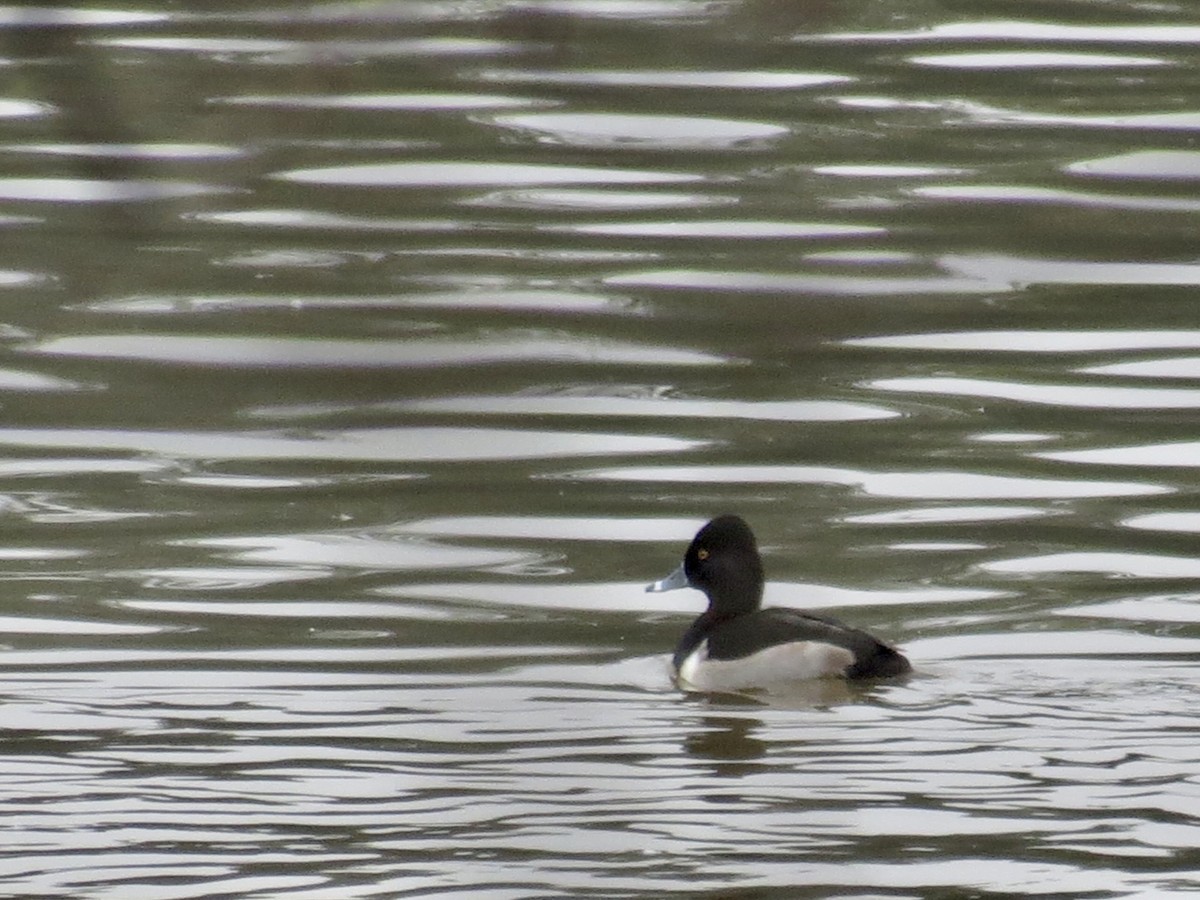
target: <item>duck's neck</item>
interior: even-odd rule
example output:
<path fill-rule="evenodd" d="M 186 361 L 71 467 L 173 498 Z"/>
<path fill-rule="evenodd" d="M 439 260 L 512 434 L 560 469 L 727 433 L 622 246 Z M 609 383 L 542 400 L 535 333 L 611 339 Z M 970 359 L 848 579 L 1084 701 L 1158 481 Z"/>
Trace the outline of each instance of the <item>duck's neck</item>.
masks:
<path fill-rule="evenodd" d="M 763 575 L 760 560 L 754 558 L 730 567 L 717 582 L 711 585 L 707 593 L 709 603 L 707 615 L 715 619 L 727 619 L 751 613 L 760 608 L 763 591 Z"/>

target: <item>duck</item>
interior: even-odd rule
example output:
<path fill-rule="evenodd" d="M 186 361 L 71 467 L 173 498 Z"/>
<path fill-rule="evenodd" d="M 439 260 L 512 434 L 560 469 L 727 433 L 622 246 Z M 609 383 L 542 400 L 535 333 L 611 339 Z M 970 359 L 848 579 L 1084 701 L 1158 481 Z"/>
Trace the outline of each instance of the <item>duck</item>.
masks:
<path fill-rule="evenodd" d="M 728 514 L 715 517 L 701 528 L 688 547 L 682 564 L 670 575 L 645 587 L 651 593 L 690 587 L 704 592 L 709 604 L 685 632 L 674 653 L 671 666 L 676 683 L 684 690 L 698 692 L 730 692 L 777 687 L 822 678 L 838 678 L 850 680 L 892 678 L 912 672 L 911 662 L 897 650 L 868 633 L 834 619 L 790 608 L 761 606 L 765 572 L 752 528 L 740 516 Z"/>

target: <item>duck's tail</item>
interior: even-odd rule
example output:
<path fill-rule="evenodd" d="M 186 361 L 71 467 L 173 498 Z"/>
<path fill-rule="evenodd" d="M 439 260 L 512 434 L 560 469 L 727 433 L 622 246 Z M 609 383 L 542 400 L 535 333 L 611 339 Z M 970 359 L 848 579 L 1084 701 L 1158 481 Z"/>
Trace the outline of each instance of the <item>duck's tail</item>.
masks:
<path fill-rule="evenodd" d="M 902 653 L 887 645 L 878 643 L 877 652 L 865 658 L 857 660 L 848 668 L 846 673 L 848 678 L 883 678 L 894 677 L 910 673 L 912 669 L 911 663 Z"/>

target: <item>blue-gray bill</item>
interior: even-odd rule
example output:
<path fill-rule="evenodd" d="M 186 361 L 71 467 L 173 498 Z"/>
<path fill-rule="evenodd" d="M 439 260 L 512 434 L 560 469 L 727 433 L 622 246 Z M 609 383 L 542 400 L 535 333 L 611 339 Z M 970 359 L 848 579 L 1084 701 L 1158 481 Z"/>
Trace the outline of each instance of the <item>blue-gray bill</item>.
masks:
<path fill-rule="evenodd" d="M 647 585 L 645 589 L 646 592 L 663 592 L 688 587 L 689 585 L 687 576 L 683 564 L 674 571 L 664 578 Z"/>

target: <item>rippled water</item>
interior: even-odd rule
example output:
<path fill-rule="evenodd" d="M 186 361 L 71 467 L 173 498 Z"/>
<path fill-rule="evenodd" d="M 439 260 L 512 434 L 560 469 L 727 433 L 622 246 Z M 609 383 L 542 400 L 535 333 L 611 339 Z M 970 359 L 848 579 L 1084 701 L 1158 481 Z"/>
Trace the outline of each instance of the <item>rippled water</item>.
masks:
<path fill-rule="evenodd" d="M 0 790 L 7 816 L 0 880 L 3 895 L 109 898 L 1163 896 L 1200 888 L 1200 554 L 1200 316 L 1196 316 L 1200 19 L 1189 5 L 788 4 L 749 0 L 415 0 L 403 2 L 0 7 L 0 510 L 5 514 Z M 689 697 L 670 684 L 668 654 L 700 603 L 696 593 L 646 594 L 642 586 L 673 568 L 697 525 L 724 510 L 747 516 L 764 544 L 771 602 L 830 611 L 903 646 L 919 672 L 892 685 L 810 684 L 770 697 Z"/>

